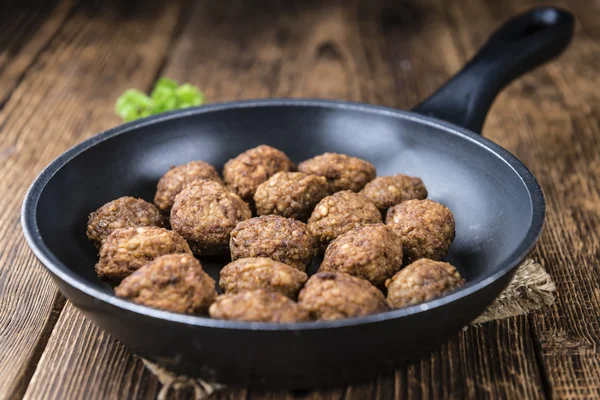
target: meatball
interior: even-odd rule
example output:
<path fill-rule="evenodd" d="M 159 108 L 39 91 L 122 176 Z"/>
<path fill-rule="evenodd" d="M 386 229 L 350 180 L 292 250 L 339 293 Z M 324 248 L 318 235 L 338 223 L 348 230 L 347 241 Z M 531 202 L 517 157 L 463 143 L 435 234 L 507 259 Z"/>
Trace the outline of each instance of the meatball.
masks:
<path fill-rule="evenodd" d="M 192 254 L 186 241 L 177 233 L 164 228 L 152 227 L 132 227 L 118 229 L 112 232 L 101 247 L 99 261 L 95 267 L 96 272 L 101 279 L 112 280 L 121 280 L 154 259 L 162 255 L 183 253 Z"/>
<path fill-rule="evenodd" d="M 299 305 L 310 312 L 311 316 L 317 319 L 330 320 L 364 316 L 385 311 L 390 309 L 382 292 L 366 280 L 340 272 L 318 272 L 310 278 L 299 294 Z"/>
<path fill-rule="evenodd" d="M 304 272 L 285 264 L 273 260 L 268 258 L 245 258 L 234 261 L 223 268 L 220 273 L 220 279 L 219 286 L 227 293 L 233 293 L 252 290 L 263 289 L 281 293 L 291 298 L 295 298 L 302 287 L 308 278 Z"/>
<path fill-rule="evenodd" d="M 394 275 L 402 266 L 402 241 L 391 229 L 382 224 L 371 224 L 355 228 L 338 237 L 328 246 L 319 271 L 339 271 L 368 280 L 375 286 L 382 286 L 386 280 Z"/>
<path fill-rule="evenodd" d="M 162 176 L 158 183 L 154 202 L 158 209 L 164 214 L 168 214 L 174 202 L 176 195 L 179 193 L 190 183 L 205 179 L 217 182 L 222 183 L 221 179 L 213 166 L 203 161 L 192 161 L 186 164 L 171 168 L 166 174 Z"/>
<path fill-rule="evenodd" d="M 298 220 L 271 215 L 252 218 L 238 224 L 231 233 L 230 246 L 232 260 L 253 257 L 265 257 L 292 266 L 304 272 L 310 264 L 315 254 L 315 242 L 306 225 Z"/>
<path fill-rule="evenodd" d="M 128 227 L 139 227 L 150 226 L 163 227 L 162 218 L 157 208 L 153 205 L 141 199 L 125 196 L 107 203 L 94 212 L 89 215 L 87 230 L 87 236 L 95 245 L 99 249 L 110 234 L 116 229 Z"/>
<path fill-rule="evenodd" d="M 324 251 L 327 246 L 332 240 L 354 228 L 362 225 L 378 223 L 382 222 L 381 214 L 375 205 L 359 194 L 349 191 L 343 191 L 324 198 L 315 208 L 308 221 L 308 228 L 316 240 L 320 250 Z"/>
<path fill-rule="evenodd" d="M 374 179 L 376 175 L 376 169 L 372 164 L 359 158 L 349 156 L 344 154 L 330 153 L 323 154 L 302 162 L 298 166 L 298 171 L 310 174 L 324 176 L 331 185 L 332 192 L 347 190 L 358 192 L 370 181 Z"/>
<path fill-rule="evenodd" d="M 215 302 L 211 305 L 209 310 L 210 316 L 217 319 L 221 319 L 254 322 L 297 322 L 308 321 L 310 317 L 307 311 L 301 308 L 297 303 L 280 293 L 260 289 L 252 291 L 246 291 L 238 293 L 226 294 L 219 296 Z"/>
<path fill-rule="evenodd" d="M 213 303 L 217 296 L 214 280 L 204 272 L 199 261 L 189 254 L 172 254 L 159 257 L 142 267 L 126 278 L 115 289 L 115 294 L 119 297 L 129 299 L 136 303 L 151 307 L 175 312 L 191 314 L 206 314 L 208 307 Z"/>
<path fill-rule="evenodd" d="M 211 255 L 227 253 L 229 241 L 231 231 L 239 222 L 251 218 L 251 212 L 249 207 L 240 197 L 233 193 L 217 182 L 206 180 L 202 180 L 190 184 L 176 196 L 174 205 L 171 210 L 171 222 L 172 228 L 187 240 L 194 254 L 201 255 Z"/>
<path fill-rule="evenodd" d="M 377 206 L 383 214 L 390 207 L 408 200 L 418 199 L 421 200 L 427 198 L 428 193 L 425 186 L 420 178 L 407 176 L 407 175 L 398 174 L 391 176 L 385 176 L 377 177 L 366 185 L 360 193 Z"/>
<path fill-rule="evenodd" d="M 453 266 L 447 263 L 422 258 L 409 265 L 400 271 L 385 283 L 388 289 L 387 299 L 390 305 L 396 308 L 400 308 L 415 305 L 441 297 L 454 291 L 464 285 L 464 280 Z"/>
<path fill-rule="evenodd" d="M 258 147 L 248 150 L 227 162 L 224 167 L 223 172 L 224 181 L 227 186 L 245 200 L 251 200 L 258 186 L 265 181 L 278 172 L 285 172 L 294 170 L 295 166 L 283 152 L 267 145 L 260 145 Z"/>
<path fill-rule="evenodd" d="M 330 193 L 329 185 L 325 177 L 314 175 L 308 175 L 301 172 L 279 172 L 260 185 L 257 189 L 254 195 L 254 201 L 258 215 L 277 214 L 289 218 L 294 218 L 305 222 L 309 217 L 316 204 Z"/>
<path fill-rule="evenodd" d="M 455 237 L 455 220 L 449 209 L 441 204 L 430 200 L 409 200 L 389 209 L 386 218 L 386 224 L 402 239 L 405 265 L 421 258 L 427 258 L 438 261 L 443 260 L 447 255 L 450 246 Z"/>

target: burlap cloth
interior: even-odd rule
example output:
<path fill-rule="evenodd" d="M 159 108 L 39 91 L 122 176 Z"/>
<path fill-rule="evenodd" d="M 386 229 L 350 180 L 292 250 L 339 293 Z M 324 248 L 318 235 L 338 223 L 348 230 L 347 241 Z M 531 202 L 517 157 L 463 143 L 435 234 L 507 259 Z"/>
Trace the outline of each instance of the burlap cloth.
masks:
<path fill-rule="evenodd" d="M 550 276 L 540 264 L 529 258 L 519 266 L 512 281 L 489 308 L 470 324 L 477 325 L 493 320 L 498 320 L 532 312 L 553 303 L 556 287 Z M 192 389 L 197 400 L 208 398 L 214 392 L 224 388 L 222 384 L 208 383 L 200 379 L 176 375 L 157 365 L 147 360 L 142 359 L 145 365 L 162 383 L 162 387 L 157 397 L 160 400 L 166 400 L 171 390 Z"/>

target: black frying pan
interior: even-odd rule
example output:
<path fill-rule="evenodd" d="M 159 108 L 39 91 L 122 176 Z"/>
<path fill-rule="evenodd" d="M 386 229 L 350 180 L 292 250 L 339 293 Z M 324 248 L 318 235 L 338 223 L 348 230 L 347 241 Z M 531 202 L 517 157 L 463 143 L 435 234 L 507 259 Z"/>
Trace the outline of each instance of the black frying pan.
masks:
<path fill-rule="evenodd" d="M 232 385 L 301 388 L 338 384 L 365 379 L 432 350 L 482 312 L 508 284 L 515 269 L 533 247 L 542 229 L 545 208 L 542 190 L 528 169 L 508 152 L 479 135 L 485 116 L 497 93 L 514 78 L 561 53 L 572 37 L 574 18 L 567 12 L 551 8 L 536 9 L 512 19 L 493 35 L 472 61 L 453 79 L 411 113 L 372 105 L 320 100 L 266 100 L 217 104 L 165 114 L 121 126 L 95 136 L 66 152 L 48 166 L 34 182 L 23 204 L 22 221 L 27 242 L 54 278 L 61 292 L 92 320 L 138 354 L 177 371 Z M 98 254 L 85 237 L 87 215 L 106 202 L 128 194 L 152 200 L 158 179 L 170 166 L 201 158 L 219 168 L 230 158 L 261 143 L 281 149 L 297 162 L 327 151 L 344 153 L 367 159 L 376 165 L 379 175 L 403 173 L 422 177 L 430 192 L 430 197 L 447 205 L 455 213 L 457 234 L 448 258 L 466 278 L 468 284 L 456 293 L 421 305 L 362 318 L 294 324 L 241 323 L 158 311 L 114 297 L 111 288 L 96 277 L 93 267 Z M 201 260 L 214 278 L 227 260 Z"/>

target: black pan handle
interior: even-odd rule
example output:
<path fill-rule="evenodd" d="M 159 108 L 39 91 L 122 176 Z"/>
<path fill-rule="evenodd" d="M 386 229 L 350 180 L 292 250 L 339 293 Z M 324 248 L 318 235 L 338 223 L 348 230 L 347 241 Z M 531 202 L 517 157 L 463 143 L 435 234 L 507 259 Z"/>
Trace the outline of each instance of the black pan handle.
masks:
<path fill-rule="evenodd" d="M 480 134 L 486 116 L 497 94 L 512 80 L 559 55 L 568 45 L 573 35 L 574 25 L 574 17 L 570 12 L 556 8 L 547 7 L 533 9 L 511 19 L 497 30 L 488 40 L 476 55 L 447 83 L 412 110 L 421 114 L 435 117 L 461 126 Z"/>

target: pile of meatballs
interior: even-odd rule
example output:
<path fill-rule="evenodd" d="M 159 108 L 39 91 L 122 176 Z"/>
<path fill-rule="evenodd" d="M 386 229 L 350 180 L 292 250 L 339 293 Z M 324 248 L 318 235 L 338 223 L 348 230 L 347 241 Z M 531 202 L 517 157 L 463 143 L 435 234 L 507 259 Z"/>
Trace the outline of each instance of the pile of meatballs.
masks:
<path fill-rule="evenodd" d="M 158 182 L 154 204 L 132 197 L 122 197 L 104 205 L 89 216 L 87 235 L 100 251 L 95 270 L 100 278 L 115 283 L 114 292 L 119 297 L 157 309 L 229 320 L 268 322 L 296 322 L 359 317 L 414 305 L 445 295 L 464 285 L 464 280 L 453 266 L 443 261 L 455 236 L 455 221 L 448 207 L 427 198 L 427 190 L 421 179 L 400 174 L 376 177 L 376 168 L 367 161 L 341 154 L 325 153 L 296 165 L 282 152 L 264 144 L 243 153 L 225 163 L 222 180 L 213 166 L 202 161 L 193 161 L 170 169 Z M 220 271 L 219 285 L 224 294 L 217 294 L 214 280 L 204 271 L 198 256 L 229 255 L 232 261 Z M 307 271 L 316 255 L 324 257 L 318 271 L 309 277 Z"/>

